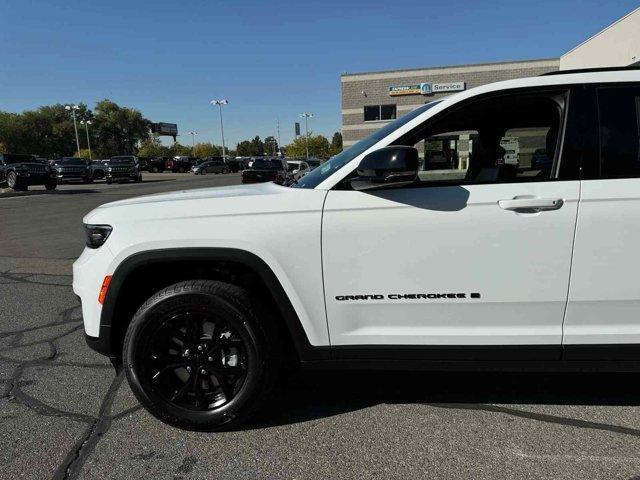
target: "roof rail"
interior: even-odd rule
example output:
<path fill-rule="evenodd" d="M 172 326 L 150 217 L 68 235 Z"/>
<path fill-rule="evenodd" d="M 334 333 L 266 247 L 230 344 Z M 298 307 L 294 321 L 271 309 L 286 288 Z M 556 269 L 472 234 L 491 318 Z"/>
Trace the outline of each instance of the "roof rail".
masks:
<path fill-rule="evenodd" d="M 627 71 L 640 70 L 640 65 L 632 65 L 628 66 L 608 67 L 585 68 L 583 69 L 561 70 L 553 71 L 542 74 L 540 76 L 560 75 L 564 74 L 587 73 L 599 72 L 618 71 Z"/>

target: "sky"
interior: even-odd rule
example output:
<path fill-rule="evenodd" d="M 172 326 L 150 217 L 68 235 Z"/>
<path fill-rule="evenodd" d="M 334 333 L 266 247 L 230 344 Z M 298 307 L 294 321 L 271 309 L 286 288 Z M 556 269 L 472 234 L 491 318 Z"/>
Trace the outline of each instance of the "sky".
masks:
<path fill-rule="evenodd" d="M 300 112 L 313 112 L 309 130 L 329 136 L 340 129 L 340 73 L 558 57 L 638 6 L 637 1 L 484 1 L 470 0 L 426 1 L 254 1 L 143 1 L 0 0 L 0 110 L 19 112 L 48 104 L 85 102 L 91 108 L 104 97 L 137 109 L 152 121 L 178 123 L 181 143 L 191 144 L 190 130 L 200 132 L 195 141 L 210 141 L 220 145 L 219 112 L 208 103 L 213 99 L 229 99 L 223 112 L 226 144 L 234 148 L 237 141 L 256 136 L 276 135 L 276 123 L 279 119 L 282 145 L 293 140 L 293 125 Z"/>

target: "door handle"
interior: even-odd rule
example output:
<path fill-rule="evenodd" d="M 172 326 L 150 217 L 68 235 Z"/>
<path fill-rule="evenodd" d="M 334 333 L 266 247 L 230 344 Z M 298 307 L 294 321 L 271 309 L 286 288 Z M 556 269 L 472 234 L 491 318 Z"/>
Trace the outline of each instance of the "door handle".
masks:
<path fill-rule="evenodd" d="M 543 211 L 557 210 L 562 207 L 564 200 L 560 198 L 514 197 L 513 199 L 507 200 L 499 200 L 498 204 L 502 209 L 507 210 L 514 211 L 518 213 L 537 213 Z"/>

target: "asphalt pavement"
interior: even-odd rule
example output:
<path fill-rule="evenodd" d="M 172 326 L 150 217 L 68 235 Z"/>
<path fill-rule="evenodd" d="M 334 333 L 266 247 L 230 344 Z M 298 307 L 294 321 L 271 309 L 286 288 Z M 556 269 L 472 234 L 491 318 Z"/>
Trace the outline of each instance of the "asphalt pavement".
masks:
<path fill-rule="evenodd" d="M 139 479 L 330 479 L 454 478 L 487 479 L 539 478 L 640 479 L 640 388 L 636 374 L 544 374 L 365 372 L 304 372 L 285 380 L 260 416 L 243 430 L 221 433 L 192 433 L 165 426 L 141 409 L 122 377 L 116 375 L 107 361 L 84 345 L 80 307 L 71 289 L 71 265 L 85 244 L 81 222 L 83 215 L 103 203 L 142 194 L 239 183 L 239 174 L 203 176 L 148 174 L 142 184 L 104 185 L 65 185 L 52 194 L 38 189 L 25 193 L 0 192 L 0 479 Z"/>

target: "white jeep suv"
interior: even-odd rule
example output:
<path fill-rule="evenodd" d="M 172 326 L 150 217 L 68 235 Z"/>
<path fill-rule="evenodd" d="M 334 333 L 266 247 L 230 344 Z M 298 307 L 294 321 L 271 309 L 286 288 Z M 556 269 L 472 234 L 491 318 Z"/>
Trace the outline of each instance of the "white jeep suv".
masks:
<path fill-rule="evenodd" d="M 264 400 L 283 362 L 295 362 L 310 367 L 472 369 L 634 369 L 640 366 L 640 257 L 636 249 L 640 242 L 640 70 L 628 68 L 552 74 L 485 85 L 419 107 L 326 162 L 287 188 L 273 183 L 193 190 L 149 196 L 106 204 L 86 215 L 87 247 L 74 266 L 74 291 L 80 295 L 88 344 L 124 368 L 132 389 L 144 407 L 163 421 L 184 428 L 204 430 L 231 428 L 248 419 Z M 504 138 L 517 143 L 519 163 L 505 162 Z M 445 162 L 430 162 L 429 151 L 444 152 Z"/>

